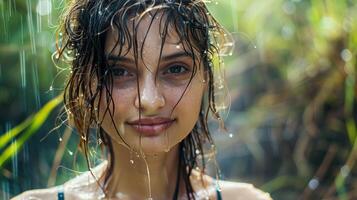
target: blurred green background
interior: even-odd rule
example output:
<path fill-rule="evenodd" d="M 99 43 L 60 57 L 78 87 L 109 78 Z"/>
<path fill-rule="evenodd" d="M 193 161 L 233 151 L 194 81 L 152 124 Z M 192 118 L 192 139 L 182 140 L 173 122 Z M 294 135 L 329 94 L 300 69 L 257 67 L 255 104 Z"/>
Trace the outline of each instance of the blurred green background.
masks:
<path fill-rule="evenodd" d="M 235 48 L 231 55 L 225 58 L 226 73 L 231 99 L 230 113 L 226 121 L 229 133 L 224 135 L 217 130 L 214 136 L 218 150 L 218 159 L 224 179 L 253 183 L 256 186 L 270 193 L 273 198 L 286 200 L 293 199 L 357 199 L 357 168 L 355 163 L 357 158 L 357 103 L 356 65 L 357 53 L 357 0 L 218 0 L 207 3 L 214 16 L 231 32 L 235 42 Z M 68 70 L 53 64 L 51 56 L 55 49 L 55 33 L 58 22 L 58 18 L 65 4 L 63 0 L 0 0 L 0 199 L 7 199 L 25 190 L 50 186 L 61 183 L 75 175 L 73 171 L 73 159 L 77 158 L 76 169 L 85 171 L 85 164 L 77 149 L 77 138 L 68 127 L 61 124 L 66 116 L 59 116 L 61 104 L 55 97 L 61 93 Z M 56 125 L 60 127 L 52 132 Z"/>

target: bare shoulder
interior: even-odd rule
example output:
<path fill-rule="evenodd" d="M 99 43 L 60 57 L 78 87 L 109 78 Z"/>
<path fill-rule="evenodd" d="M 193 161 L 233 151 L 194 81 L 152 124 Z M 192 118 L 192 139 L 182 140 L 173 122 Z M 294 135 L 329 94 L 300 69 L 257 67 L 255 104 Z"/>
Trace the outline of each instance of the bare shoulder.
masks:
<path fill-rule="evenodd" d="M 221 190 L 221 195 L 223 200 L 272 200 L 269 194 L 260 190 L 256 188 L 251 184 L 238 182 L 225 181 L 221 180 L 217 183 L 216 179 L 213 178 L 207 175 L 205 175 L 193 169 L 190 179 L 192 185 L 194 190 L 198 196 L 198 199 L 205 199 L 208 195 L 210 199 L 217 199 L 218 192 L 217 191 L 219 187 Z"/>
<path fill-rule="evenodd" d="M 272 199 L 269 194 L 262 191 L 256 188 L 251 184 L 245 183 L 236 182 L 224 181 L 220 181 L 220 186 L 222 191 L 222 195 L 223 199 L 228 199 L 228 200 L 232 199 L 241 200 L 272 200 Z"/>
<path fill-rule="evenodd" d="M 12 200 L 19 200 L 40 199 L 38 200 L 47 199 L 55 199 L 57 198 L 58 190 L 56 187 L 52 187 L 54 188 L 38 189 L 37 189 L 26 191 L 17 196 L 13 197 Z"/>
<path fill-rule="evenodd" d="M 97 197 L 102 195 L 101 189 L 98 185 L 98 181 L 102 172 L 103 172 L 105 165 L 106 167 L 106 162 L 103 163 L 92 169 L 92 173 L 88 171 L 81 174 L 69 180 L 62 185 L 54 187 L 42 189 L 38 189 L 30 190 L 26 191 L 15 197 L 11 200 L 39 200 L 58 199 L 58 195 L 64 195 L 64 199 L 68 200 L 93 199 Z"/>

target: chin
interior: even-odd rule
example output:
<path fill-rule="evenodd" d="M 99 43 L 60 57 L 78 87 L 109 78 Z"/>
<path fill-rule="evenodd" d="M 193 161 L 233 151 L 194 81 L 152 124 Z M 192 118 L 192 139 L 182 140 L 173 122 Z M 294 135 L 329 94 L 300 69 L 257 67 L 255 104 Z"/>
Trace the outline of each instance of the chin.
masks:
<path fill-rule="evenodd" d="M 161 137 L 153 138 L 154 137 L 147 138 L 143 137 L 145 138 L 142 138 L 142 143 L 141 147 L 139 146 L 136 147 L 139 153 L 141 148 L 144 154 L 149 154 L 147 155 L 154 154 L 167 153 L 172 147 L 172 141 L 170 141 L 170 144 L 167 144 L 166 139 L 165 137 Z"/>

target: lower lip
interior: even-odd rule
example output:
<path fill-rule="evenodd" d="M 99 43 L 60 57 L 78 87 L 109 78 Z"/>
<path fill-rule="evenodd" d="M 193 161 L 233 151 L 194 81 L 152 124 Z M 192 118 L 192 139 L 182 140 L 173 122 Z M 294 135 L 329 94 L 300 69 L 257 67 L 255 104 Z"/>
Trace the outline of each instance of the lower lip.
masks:
<path fill-rule="evenodd" d="M 158 135 L 163 132 L 171 126 L 174 121 L 170 121 L 165 123 L 153 125 L 131 125 L 136 131 L 141 133 L 146 136 L 151 137 L 149 136 L 154 136 Z"/>

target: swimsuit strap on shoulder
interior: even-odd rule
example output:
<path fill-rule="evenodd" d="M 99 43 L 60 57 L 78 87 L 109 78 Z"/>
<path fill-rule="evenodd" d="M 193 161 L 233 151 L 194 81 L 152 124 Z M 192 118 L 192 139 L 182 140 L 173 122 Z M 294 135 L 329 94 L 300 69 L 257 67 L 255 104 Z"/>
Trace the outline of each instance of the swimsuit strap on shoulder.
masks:
<path fill-rule="evenodd" d="M 216 186 L 216 190 L 217 200 L 222 200 L 222 196 L 221 191 L 218 186 Z"/>
<path fill-rule="evenodd" d="M 56 199 L 60 200 L 64 200 L 64 189 L 62 185 L 60 186 L 58 186 L 57 192 L 57 196 L 58 198 Z"/>

